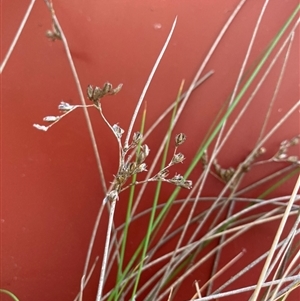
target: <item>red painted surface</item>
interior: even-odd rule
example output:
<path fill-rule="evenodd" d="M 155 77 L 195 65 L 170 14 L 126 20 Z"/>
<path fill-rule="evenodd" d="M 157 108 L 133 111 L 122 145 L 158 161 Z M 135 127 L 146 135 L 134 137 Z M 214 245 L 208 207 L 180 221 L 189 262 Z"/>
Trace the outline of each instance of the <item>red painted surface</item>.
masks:
<path fill-rule="evenodd" d="M 45 31 L 52 26 L 49 13 L 43 1 L 37 1 L 9 61 L 2 74 L 1 91 L 1 200 L 2 204 L 1 223 L 1 257 L 2 265 L 1 286 L 15 293 L 22 300 L 73 300 L 77 293 L 91 231 L 103 196 L 95 159 L 82 110 L 74 112 L 45 133 L 32 128 L 32 124 L 41 123 L 44 116 L 58 114 L 57 107 L 61 99 L 75 105 L 80 102 L 63 46 L 59 41 L 52 42 L 45 37 Z M 165 108 L 174 101 L 182 79 L 186 81 L 185 88 L 189 84 L 222 27 L 239 1 L 102 1 L 78 1 L 54 1 L 55 9 L 68 41 L 83 88 L 90 84 L 101 85 L 108 80 L 114 85 L 124 83 L 122 91 L 117 95 L 103 100 L 103 110 L 108 120 L 126 129 L 137 101 L 153 65 L 168 34 L 175 16 L 179 18 L 174 34 L 145 99 L 147 103 L 147 116 L 146 127 L 150 126 Z M 251 33 L 264 1 L 249 1 L 242 9 L 223 39 L 204 71 L 214 70 L 215 74 L 193 94 L 174 132 L 184 132 L 189 137 L 181 149 L 187 158 L 186 162 L 173 171 L 184 172 L 218 111 L 232 90 L 249 42 Z M 280 72 L 284 56 L 279 61 L 240 124 L 224 147 L 218 161 L 226 167 L 238 165 L 254 147 L 264 120 L 266 110 Z M 280 90 L 271 115 L 269 130 L 299 99 L 299 34 L 296 34 Z M 299 2 L 275 0 L 269 4 L 250 58 L 251 64 L 260 55 Z M 108 184 L 112 180 L 118 165 L 117 144 L 96 110 L 90 110 L 91 117 Z M 3 0 L 2 7 L 1 62 L 6 53 L 30 1 L 11 2 Z M 254 242 L 257 247 L 244 255 L 246 263 L 250 262 L 270 246 L 275 231 L 271 223 L 252 232 L 244 239 L 236 240 L 228 251 L 252 250 Z M 268 154 L 273 154 L 281 141 L 297 134 L 299 130 L 299 110 L 289 118 L 267 144 Z M 187 278 L 187 286 L 178 293 L 178 300 L 185 300 L 194 294 L 193 280 L 205 282 L 207 275 L 203 270 L 210 269 L 210 263 L 207 267 Z M 150 163 L 169 124 L 166 119 L 146 142 L 151 147 Z M 280 168 L 272 164 L 246 176 L 245 185 Z M 126 193 L 117 205 L 116 224 L 122 224 L 126 210 Z M 204 195 L 216 195 L 224 185 L 212 178 L 204 191 Z M 99 263 L 94 276 L 87 289 L 86 300 L 93 300 L 100 267 Z M 106 230 L 106 226 L 99 230 L 94 256 L 101 255 Z M 294 177 L 273 195 L 284 195 L 290 193 L 296 181 Z M 129 238 L 144 236 L 143 223 L 139 221 L 139 231 Z M 258 275 L 252 275 L 240 286 L 255 283 Z M 151 206 L 151 196 L 142 203 L 140 211 Z M 167 194 L 172 189 L 165 184 L 163 191 Z M 258 232 L 263 231 L 265 239 L 258 238 Z M 259 194 L 261 190 L 248 194 L 252 196 Z M 228 253 L 223 251 L 225 264 Z M 199 166 L 193 177 L 202 170 Z M 229 124 L 236 117 L 234 112 Z M 103 225 L 107 224 L 105 215 Z"/>

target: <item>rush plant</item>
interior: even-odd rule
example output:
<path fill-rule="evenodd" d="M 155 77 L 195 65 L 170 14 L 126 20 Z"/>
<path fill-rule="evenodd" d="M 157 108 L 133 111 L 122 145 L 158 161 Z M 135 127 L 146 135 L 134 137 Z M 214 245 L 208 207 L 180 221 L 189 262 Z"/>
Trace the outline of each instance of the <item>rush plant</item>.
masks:
<path fill-rule="evenodd" d="M 76 109 L 83 109 L 99 170 L 104 196 L 95 223 L 78 287 L 79 293 L 74 300 L 84 301 L 84 291 L 91 277 L 97 277 L 99 283 L 95 301 L 180 300 L 178 295 L 184 282 L 199 271 L 205 263 L 214 258 L 207 282 L 199 284 L 194 278 L 195 289 L 186 292 L 185 300 L 206 301 L 226 297 L 239 299 L 239 293 L 252 292 L 248 300 L 286 300 L 291 292 L 300 286 L 299 269 L 299 199 L 300 176 L 290 195 L 271 197 L 278 187 L 300 173 L 300 160 L 295 151 L 299 146 L 300 134 L 276 142 L 278 146 L 276 153 L 270 153 L 264 145 L 300 106 L 299 100 L 269 129 L 268 124 L 273 105 L 282 80 L 299 23 L 298 16 L 300 9 L 298 4 L 269 45 L 257 60 L 249 65 L 249 58 L 266 9 L 267 1 L 260 12 L 232 93 L 224 102 L 213 122 L 207 129 L 207 136 L 197 142 L 189 140 L 186 133 L 174 131 L 190 97 L 195 89 L 213 75 L 213 70 L 203 75 L 206 65 L 246 1 L 240 1 L 219 34 L 188 88 L 184 91 L 185 81 L 179 86 L 177 96 L 171 105 L 152 126 L 146 129 L 147 107 L 144 103 L 145 95 L 168 46 L 177 25 L 177 17 L 157 58 L 133 113 L 128 129 L 121 128 L 117 120 L 110 123 L 101 105 L 118 93 L 122 94 L 122 83 L 115 87 L 110 83 L 94 83 L 82 88 L 64 32 L 55 13 L 51 0 L 44 0 L 50 11 L 53 28 L 46 33 L 47 38 L 63 43 L 82 104 L 75 105 L 62 101 L 58 104 L 59 115 L 43 117 L 44 124 L 34 124 L 35 129 L 47 131 Z M 218 159 L 226 142 L 242 118 L 248 118 L 247 109 L 268 77 L 280 56 L 285 56 L 272 98 L 268 100 L 269 108 L 256 144 L 244 160 L 234 167 L 222 166 Z M 270 223 L 276 221 L 277 230 L 270 248 L 234 275 L 228 275 L 222 285 L 215 285 L 245 254 L 245 250 L 231 255 L 225 266 L 220 266 L 220 258 L 230 243 L 234 242 L 258 225 Z M 118 169 L 111 176 L 110 188 L 106 189 L 106 183 L 94 132 L 89 117 L 89 109 L 96 109 L 117 142 L 118 154 Z M 245 176 L 255 172 L 255 168 L 265 164 L 272 164 L 280 167 L 277 171 L 261 178 L 250 185 L 243 186 Z M 143 230 L 145 234 L 128 256 L 129 235 L 139 219 L 148 219 L 148 227 Z M 106 229 L 106 238 L 103 244 L 100 276 L 94 272 L 99 257 L 91 259 L 99 226 Z M 164 118 L 168 120 L 169 126 L 158 149 L 153 149 L 149 141 L 154 130 Z M 257 266 L 261 267 L 256 283 L 231 290 L 231 285 L 248 276 Z M 188 160 L 178 148 L 183 144 L 196 143 L 198 148 L 193 157 Z M 222 188 L 212 195 L 205 195 L 204 190 L 212 177 L 222 183 Z M 119 202 L 126 202 L 127 210 L 121 223 L 116 223 L 115 214 Z M 149 209 L 138 213 L 137 207 L 151 187 Z M 268 184 L 268 188 L 253 197 L 247 195 L 256 188 Z M 173 188 L 167 198 L 162 198 L 163 183 Z M 177 173 L 176 167 L 186 163 L 185 174 Z M 138 116 L 142 116 L 139 129 L 135 131 Z M 292 224 L 284 236 L 283 232 L 288 223 Z M 123 198 L 124 190 L 129 190 L 129 197 Z M 107 213 L 109 221 L 104 226 L 104 217 Z M 235 120 L 231 121 L 232 113 L 236 113 Z M 184 224 L 178 221 L 184 215 Z M 202 170 L 194 176 L 195 169 Z M 150 149 L 154 156 L 149 159 Z"/>

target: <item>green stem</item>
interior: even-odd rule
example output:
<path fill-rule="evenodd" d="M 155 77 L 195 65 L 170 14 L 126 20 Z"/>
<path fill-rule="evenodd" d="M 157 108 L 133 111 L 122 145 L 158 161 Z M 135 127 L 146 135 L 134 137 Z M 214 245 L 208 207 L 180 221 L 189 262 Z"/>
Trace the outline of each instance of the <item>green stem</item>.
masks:
<path fill-rule="evenodd" d="M 129 201 L 128 203 L 126 219 L 123 233 L 122 244 L 121 248 L 120 259 L 118 267 L 118 274 L 117 281 L 118 285 L 117 288 L 121 284 L 123 277 L 123 270 L 122 272 L 125 253 L 128 231 L 131 220 L 132 207 L 133 203 L 135 189 L 135 185 L 132 185 L 130 189 Z M 142 118 L 141 126 L 140 131 L 143 135 L 144 131 L 146 116 L 146 107 L 145 107 Z M 132 183 L 135 183 L 137 175 L 135 173 L 132 178 Z M 140 147 L 140 143 L 137 150 L 137 152 L 139 152 Z M 116 301 L 118 299 L 116 299 L 118 295 L 116 293 L 115 298 Z"/>
<path fill-rule="evenodd" d="M 157 207 L 159 197 L 162 183 L 163 182 L 159 181 L 156 188 L 154 199 L 151 212 L 149 224 L 147 230 L 146 236 L 143 242 L 143 249 L 141 258 L 141 262 L 144 262 L 146 258 L 146 254 L 150 243 L 150 238 L 152 233 L 153 225 Z M 167 135 L 167 139 L 166 144 L 164 150 L 161 166 L 161 170 L 166 166 L 167 158 L 170 142 L 171 136 L 174 126 L 174 120 L 176 113 L 179 101 L 183 88 L 184 81 L 182 81 L 176 100 L 171 119 L 170 124 Z M 134 300 L 134 296 L 136 295 L 137 290 L 139 281 L 141 276 L 143 265 L 141 264 L 138 271 L 135 281 L 134 288 L 132 294 L 132 300 Z"/>

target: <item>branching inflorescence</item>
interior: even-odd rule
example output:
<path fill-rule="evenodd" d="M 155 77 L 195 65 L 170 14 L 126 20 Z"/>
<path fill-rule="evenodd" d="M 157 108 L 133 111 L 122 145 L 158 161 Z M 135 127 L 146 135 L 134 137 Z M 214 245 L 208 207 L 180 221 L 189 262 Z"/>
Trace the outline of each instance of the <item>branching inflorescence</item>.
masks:
<path fill-rule="evenodd" d="M 145 180 L 137 181 L 135 176 L 140 173 L 147 171 L 146 161 L 150 153 L 150 149 L 148 145 L 144 143 L 147 134 L 143 135 L 143 130 L 132 133 L 132 128 L 150 82 L 174 28 L 176 21 L 174 23 L 171 32 L 155 66 L 151 74 L 136 108 L 133 115 L 132 121 L 127 131 L 126 139 L 122 138 L 125 131 L 117 124 L 110 123 L 104 115 L 101 104 L 102 98 L 119 93 L 122 88 L 122 83 L 114 88 L 111 83 L 107 82 L 101 87 L 98 86 L 88 85 L 86 92 L 88 98 L 93 104 L 86 105 L 85 100 L 77 74 L 69 52 L 64 34 L 55 16 L 51 1 L 45 0 L 51 12 L 52 18 L 52 30 L 46 31 L 46 36 L 53 41 L 60 40 L 64 43 L 71 63 L 82 103 L 81 105 L 72 105 L 62 100 L 57 108 L 63 113 L 59 116 L 46 116 L 43 120 L 49 123 L 49 126 L 34 124 L 34 127 L 40 130 L 46 131 L 68 114 L 78 108 L 83 108 L 86 112 L 89 107 L 95 108 L 100 112 L 101 117 L 112 132 L 117 141 L 119 150 L 119 164 L 109 190 L 105 189 L 104 198 L 94 228 L 90 243 L 83 275 L 81 281 L 79 300 L 82 301 L 83 295 L 83 291 L 88 280 L 87 271 L 92 250 L 103 207 L 109 208 L 109 220 L 99 282 L 97 297 L 97 301 L 103 300 L 102 295 L 105 282 L 109 273 L 106 269 L 114 238 L 111 241 L 111 236 L 113 229 L 114 210 L 120 194 L 122 192 L 130 187 L 140 184 L 148 183 L 153 181 L 166 182 L 182 188 L 190 189 L 192 186 L 192 181 L 185 179 L 181 174 L 176 174 L 172 177 L 169 177 L 171 167 L 176 164 L 181 163 L 186 159 L 183 153 L 177 151 L 179 146 L 184 143 L 186 139 L 186 135 L 182 133 L 176 135 L 175 140 L 174 151 L 168 164 L 164 163 L 159 171 L 155 175 L 150 167 Z M 208 154 L 208 147 L 231 113 L 234 108 L 238 103 L 244 92 L 241 92 L 236 98 L 230 106 L 223 119 L 208 140 L 203 148 L 203 152 L 198 153 L 206 173 L 210 172 L 220 180 L 226 184 L 224 191 L 230 187 L 232 190 L 232 195 L 234 195 L 244 174 L 253 167 L 260 164 L 274 162 L 285 162 L 297 167 L 299 167 L 300 163 L 298 156 L 289 155 L 289 149 L 294 146 L 299 144 L 300 135 L 296 136 L 292 139 L 283 141 L 274 155 L 268 159 L 257 161 L 261 156 L 266 153 L 266 148 L 261 145 L 265 144 L 261 141 L 245 160 L 236 167 L 223 168 L 217 161 L 217 153 L 213 151 L 210 155 L 210 161 Z M 152 206 L 152 212 L 150 218 L 149 227 L 150 231 L 146 235 L 144 242 L 142 258 L 140 262 L 143 263 L 148 254 L 148 249 L 151 236 L 156 223 L 160 219 L 154 220 L 155 212 L 157 204 L 155 199 Z M 181 239 L 180 237 L 169 266 L 174 266 L 165 270 L 172 275 L 178 265 L 183 259 L 186 260 L 185 254 L 190 255 L 192 251 L 184 252 L 181 258 L 177 257 L 177 252 L 181 247 Z M 221 228 L 229 231 L 231 226 L 234 225 L 236 218 L 232 218 L 233 207 L 231 207 L 228 214 L 227 225 L 223 228 L 226 221 L 220 222 L 217 226 L 211 225 L 218 230 L 211 231 L 209 240 L 216 234 L 220 235 L 223 233 L 218 233 Z M 127 267 L 123 272 L 123 258 L 119 268 L 119 281 L 116 286 L 115 296 L 122 292 Z M 123 257 L 126 243 L 126 237 L 128 229 L 128 224 L 131 220 L 134 210 L 131 211 L 131 205 L 129 205 L 127 224 L 123 233 L 124 241 L 120 258 Z M 200 75 L 204 68 L 205 64 L 202 65 L 195 79 L 195 83 L 191 85 L 183 101 L 184 104 L 194 87 L 197 79 Z M 133 296 L 131 300 L 135 300 L 140 276 L 143 267 L 141 266 L 135 281 L 135 286 Z M 222 197 L 223 191 L 218 197 L 214 203 L 206 213 L 204 220 L 212 213 L 213 209 Z M 224 231 L 224 243 L 221 241 L 216 251 L 221 253 L 221 248 L 229 242 L 234 236 L 227 239 Z M 166 283 L 166 279 L 170 276 L 161 278 L 161 282 L 157 284 L 157 293 Z M 185 226 L 190 225 L 193 215 L 193 208 L 190 212 L 190 216 L 185 222 Z M 294 200 L 291 198 L 289 207 L 285 214 L 285 218 L 289 217 L 289 211 L 292 207 Z M 186 274 L 182 274 L 172 285 L 176 285 L 184 278 Z M 242 234 L 246 229 L 252 227 L 245 223 L 240 233 Z M 197 242 L 197 246 L 203 247 L 201 244 L 206 243 L 207 238 Z M 195 200 L 197 200 L 200 195 L 202 188 L 201 184 Z M 168 201 L 170 205 L 173 197 L 177 195 L 173 194 Z M 248 82 L 250 85 L 255 76 L 254 74 Z M 168 292 L 165 290 L 158 300 L 159 300 Z M 187 228 L 182 231 L 182 237 L 183 239 Z M 214 221 L 218 222 L 219 217 L 219 213 Z M 199 299 L 202 288 L 200 288 L 198 293 Z M 204 222 L 201 221 L 199 229 L 201 228 Z M 193 203 L 196 207 L 197 202 L 193 200 Z M 268 219 L 267 213 L 263 218 Z M 174 258 L 177 262 L 172 264 Z M 190 268 L 187 273 L 192 273 Z M 197 183 L 193 187 L 197 189 Z M 169 225 L 168 228 L 165 233 L 169 232 Z M 264 62 L 267 56 L 261 61 Z M 243 67 L 240 74 L 243 74 Z M 176 121 L 176 116 L 172 122 Z M 260 222 L 260 216 L 257 222 Z M 276 124 L 276 128 L 280 125 Z M 164 208 L 168 208 L 167 204 Z M 193 268 L 197 268 L 196 264 Z M 197 158 L 195 161 L 197 165 Z"/>
<path fill-rule="evenodd" d="M 174 165 L 183 162 L 185 158 L 183 154 L 177 151 L 178 147 L 185 142 L 186 136 L 183 132 L 175 136 L 175 149 L 172 158 L 166 167 L 165 167 L 156 174 L 145 181 L 137 181 L 125 187 L 124 186 L 128 179 L 134 175 L 148 170 L 145 161 L 151 151 L 147 144 L 142 144 L 143 138 L 143 134 L 140 132 L 134 132 L 131 143 L 123 146 L 121 139 L 125 131 L 117 124 L 111 125 L 103 113 L 101 105 L 101 99 L 106 96 L 116 94 L 122 89 L 122 84 L 119 84 L 115 89 L 110 82 L 106 82 L 103 87 L 88 85 L 87 90 L 87 98 L 94 103 L 91 105 L 86 105 L 86 107 L 94 107 L 98 109 L 102 118 L 111 130 L 116 138 L 118 142 L 120 150 L 119 166 L 118 171 L 114 178 L 111 188 L 104 199 L 104 202 L 119 200 L 119 193 L 131 186 L 147 182 L 156 181 L 162 181 L 170 183 L 183 188 L 190 189 L 192 186 L 192 181 L 184 179 L 183 175 L 177 174 L 172 178 L 168 178 L 169 174 L 169 168 Z M 68 114 L 78 108 L 83 107 L 83 105 L 72 105 L 66 102 L 62 101 L 57 108 L 64 113 L 59 116 L 47 116 L 43 118 L 43 121 L 51 123 L 47 126 L 36 124 L 32 125 L 39 130 L 47 131 L 52 126 Z M 135 153 L 134 159 L 132 160 L 133 157 L 129 151 L 134 151 Z"/>

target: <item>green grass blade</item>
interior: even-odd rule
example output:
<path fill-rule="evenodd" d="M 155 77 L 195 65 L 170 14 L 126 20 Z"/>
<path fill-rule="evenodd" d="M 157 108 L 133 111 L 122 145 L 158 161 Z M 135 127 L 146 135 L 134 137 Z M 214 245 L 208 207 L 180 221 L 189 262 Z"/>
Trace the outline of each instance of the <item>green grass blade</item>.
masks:
<path fill-rule="evenodd" d="M 244 84 L 232 103 L 228 108 L 219 122 L 212 131 L 203 144 L 201 144 L 196 154 L 184 176 L 186 178 L 190 175 L 199 162 L 204 152 L 209 146 L 215 138 L 221 129 L 224 123 L 229 117 L 244 95 L 257 76 L 269 57 L 287 29 L 288 27 L 295 18 L 300 9 L 300 4 L 299 4 L 275 37 L 257 65 Z M 157 228 L 168 211 L 173 202 L 176 198 L 180 189 L 179 187 L 175 188 L 168 200 L 166 204 L 155 219 L 154 218 L 156 210 L 156 206 L 161 184 L 160 183 L 157 187 L 154 200 L 154 207 L 151 214 L 148 230 L 146 236 L 138 247 L 135 253 L 128 264 L 123 273 L 122 281 L 132 267 L 138 256 L 142 251 L 142 260 L 145 256 L 148 247 L 150 237 L 155 230 Z M 135 283 L 134 293 L 136 292 L 140 275 Z M 269 190 L 264 193 L 268 194 L 272 190 Z M 275 189 L 274 184 L 270 189 Z M 223 231 L 223 228 L 218 230 Z M 139 270 L 142 270 L 141 266 Z"/>
<path fill-rule="evenodd" d="M 280 39 L 285 32 L 292 21 L 293 21 L 300 9 L 300 4 L 299 4 L 276 36 L 272 42 L 269 48 L 257 66 L 232 103 L 212 133 L 208 138 L 205 143 L 201 146 L 192 162 L 184 176 L 186 178 L 189 176 L 196 166 L 201 158 L 204 152 L 209 146 L 220 130 L 222 126 L 227 119 L 231 114 L 255 78 L 272 52 L 275 47 L 278 43 Z M 177 187 L 172 194 L 169 199 L 166 205 L 160 213 L 155 222 L 153 227 L 156 227 L 172 203 L 175 199 L 179 192 L 180 188 Z"/>
<path fill-rule="evenodd" d="M 150 239 L 153 231 L 153 224 L 157 208 L 157 206 L 160 194 L 162 182 L 158 180 L 157 185 L 157 187 L 156 187 L 154 199 L 150 216 L 149 226 L 148 227 L 145 239 L 143 242 L 143 249 L 141 259 L 142 263 L 145 260 L 147 251 L 150 243 Z M 165 144 L 161 167 L 162 170 L 166 165 L 167 161 L 167 157 L 170 143 L 172 131 L 174 126 L 174 120 L 176 113 L 178 105 L 178 103 L 182 93 L 184 82 L 185 81 L 182 81 L 176 100 L 171 119 L 169 129 L 168 129 L 166 145 Z M 137 291 L 138 285 L 141 275 L 143 266 L 141 265 L 140 265 L 136 278 L 134 287 L 132 295 L 132 300 L 134 300 L 134 296 L 135 296 Z"/>
<path fill-rule="evenodd" d="M 132 185 L 130 189 L 130 193 L 128 203 L 127 211 L 124 229 L 122 234 L 123 234 L 121 249 L 120 255 L 120 259 L 118 267 L 117 286 L 118 288 L 120 284 L 121 284 L 123 276 L 123 270 L 122 272 L 125 253 L 127 239 L 128 231 L 131 220 L 131 216 L 134 197 L 135 189 L 135 185 Z M 140 133 L 143 134 L 146 120 L 146 104 L 143 112 L 141 125 L 140 129 Z M 136 181 L 137 174 L 134 174 L 132 178 L 132 183 L 135 183 Z M 139 152 L 140 146 L 140 142 L 137 149 L 137 152 Z M 118 300 L 116 299 L 117 295 L 115 295 L 115 300 Z"/>

